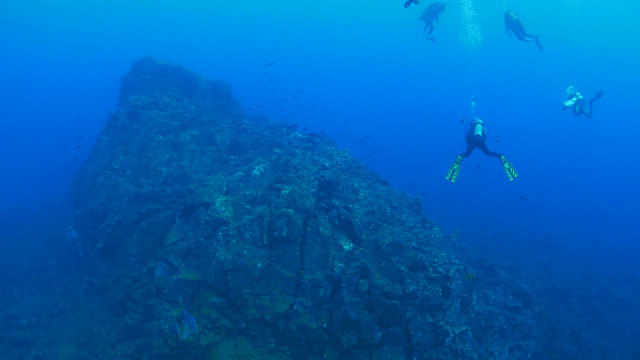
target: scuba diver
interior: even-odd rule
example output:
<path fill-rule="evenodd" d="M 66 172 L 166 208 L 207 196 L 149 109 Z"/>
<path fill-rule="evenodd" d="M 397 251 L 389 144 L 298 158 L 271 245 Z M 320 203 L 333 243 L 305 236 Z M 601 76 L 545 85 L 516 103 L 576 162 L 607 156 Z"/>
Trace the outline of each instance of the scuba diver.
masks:
<path fill-rule="evenodd" d="M 514 180 L 518 175 L 518 174 L 503 154 L 497 153 L 489 150 L 486 144 L 487 133 L 484 123 L 480 118 L 474 117 L 474 119 L 470 124 L 465 134 L 465 138 L 467 146 L 466 151 L 458 155 L 448 172 L 445 178 L 451 182 L 455 182 L 459 174 L 460 166 L 463 158 L 470 156 L 474 149 L 478 148 L 484 152 L 487 156 L 499 158 L 502 164 L 506 174 L 510 181 Z"/>
<path fill-rule="evenodd" d="M 586 107 L 584 98 L 579 92 L 575 90 L 573 86 L 569 86 L 566 91 L 568 98 L 563 103 L 562 111 L 571 108 L 574 116 L 578 116 L 583 115 L 591 120 L 592 116 L 592 108 L 593 102 L 599 99 L 604 95 L 604 91 L 598 91 L 589 101 L 589 108 Z"/>
<path fill-rule="evenodd" d="M 512 11 L 507 11 L 504 16 L 505 27 L 505 31 L 511 36 L 511 34 L 515 35 L 518 40 L 528 42 L 535 42 L 540 52 L 544 50 L 539 40 L 539 35 L 534 36 L 534 35 L 527 34 L 520 20 L 519 16 Z"/>
<path fill-rule="evenodd" d="M 407 8 L 412 4 L 414 4 L 419 5 L 420 1 L 421 0 L 406 0 L 404 4 L 404 7 Z"/>
<path fill-rule="evenodd" d="M 446 4 L 438 2 L 427 5 L 425 9 L 419 20 L 425 22 L 424 30 L 427 34 L 426 39 L 434 41 L 436 40 L 431 35 L 434 29 L 434 21 L 437 22 L 440 14 L 446 10 Z"/>

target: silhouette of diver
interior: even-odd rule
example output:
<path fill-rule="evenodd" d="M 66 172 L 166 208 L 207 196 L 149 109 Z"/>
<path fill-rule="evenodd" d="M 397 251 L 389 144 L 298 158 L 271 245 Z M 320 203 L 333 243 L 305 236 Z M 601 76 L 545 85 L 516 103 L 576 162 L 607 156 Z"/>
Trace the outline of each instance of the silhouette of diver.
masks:
<path fill-rule="evenodd" d="M 585 100 L 581 93 L 575 90 L 573 86 L 570 86 L 566 91 L 568 98 L 563 103 L 562 111 L 571 108 L 574 116 L 584 115 L 586 117 L 590 119 L 592 118 L 593 110 L 593 102 L 599 99 L 604 95 L 604 91 L 598 91 L 589 101 L 589 105 L 588 109 L 585 105 Z"/>
<path fill-rule="evenodd" d="M 428 5 L 425 9 L 419 20 L 425 23 L 424 29 L 427 33 L 426 39 L 434 41 L 436 40 L 431 35 L 434 29 L 434 21 L 437 22 L 440 14 L 445 11 L 446 7 L 445 3 L 436 2 Z"/>
<path fill-rule="evenodd" d="M 420 0 L 406 0 L 403 7 L 408 8 L 412 3 L 418 5 L 420 2 Z"/>
<path fill-rule="evenodd" d="M 535 42 L 540 52 L 544 50 L 539 40 L 539 35 L 533 36 L 535 35 L 527 34 L 520 20 L 519 16 L 512 11 L 507 11 L 504 16 L 505 27 L 506 26 L 505 30 L 511 37 L 511 34 L 515 35 L 518 40 L 528 42 Z"/>

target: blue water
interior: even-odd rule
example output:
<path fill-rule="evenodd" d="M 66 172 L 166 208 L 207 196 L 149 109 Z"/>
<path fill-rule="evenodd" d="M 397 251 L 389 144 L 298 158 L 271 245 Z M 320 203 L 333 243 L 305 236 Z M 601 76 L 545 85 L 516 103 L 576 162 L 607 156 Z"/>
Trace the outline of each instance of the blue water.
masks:
<path fill-rule="evenodd" d="M 637 298 L 639 244 L 637 180 L 640 174 L 636 145 L 640 130 L 636 108 L 640 45 L 636 14 L 640 5 L 630 1 L 615 4 L 585 0 L 498 1 L 466 0 L 450 2 L 433 32 L 436 42 L 425 40 L 419 17 L 426 3 L 404 9 L 402 0 L 246 1 L 66 1 L 46 2 L 27 0 L 0 2 L 0 120 L 0 160 L 3 170 L 0 185 L 0 223 L 5 260 L 0 268 L 38 267 L 28 261 L 45 247 L 56 247 L 56 233 L 63 233 L 70 211 L 66 195 L 71 180 L 87 155 L 109 112 L 115 110 L 119 81 L 133 61 L 148 55 L 185 66 L 208 78 L 228 81 L 244 106 L 274 118 L 298 124 L 309 131 L 324 131 L 398 188 L 423 197 L 425 214 L 480 254 L 507 265 L 517 265 L 536 273 L 542 265 L 554 278 L 595 279 L 609 286 L 604 292 L 634 308 Z M 459 179 L 454 185 L 443 178 L 457 153 L 464 151 L 462 116 L 483 118 L 489 127 L 489 148 L 504 153 L 521 176 L 509 183 L 499 162 L 477 151 L 463 162 Z M 560 111 L 569 84 L 579 89 L 588 98 L 603 89 L 605 96 L 594 104 L 593 120 Z M 528 32 L 539 35 L 546 51 L 539 53 L 534 44 L 520 42 L 505 33 L 502 17 L 507 9 L 518 12 Z"/>

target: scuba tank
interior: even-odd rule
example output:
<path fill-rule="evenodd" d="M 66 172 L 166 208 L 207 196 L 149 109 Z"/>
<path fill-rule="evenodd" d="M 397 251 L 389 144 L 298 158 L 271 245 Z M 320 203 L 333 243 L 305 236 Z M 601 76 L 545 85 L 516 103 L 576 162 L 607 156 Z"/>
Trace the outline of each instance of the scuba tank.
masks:
<path fill-rule="evenodd" d="M 473 128 L 473 135 L 475 138 L 480 139 L 484 138 L 484 126 L 483 121 L 479 118 L 475 117 L 474 120 L 472 124 Z"/>

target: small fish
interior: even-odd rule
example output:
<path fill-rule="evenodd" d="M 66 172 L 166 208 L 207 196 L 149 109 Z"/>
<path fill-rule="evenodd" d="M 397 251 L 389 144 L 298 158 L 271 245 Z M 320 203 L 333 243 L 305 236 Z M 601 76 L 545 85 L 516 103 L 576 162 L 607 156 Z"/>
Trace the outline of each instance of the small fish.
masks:
<path fill-rule="evenodd" d="M 527 198 L 523 196 L 519 196 L 520 199 L 524 201 L 528 200 L 527 199 Z"/>
<path fill-rule="evenodd" d="M 268 63 L 264 66 L 268 67 L 272 66 L 276 64 L 276 62 L 270 62 Z"/>
<path fill-rule="evenodd" d="M 166 276 L 168 275 L 169 271 L 167 264 L 164 262 L 159 262 L 156 267 L 155 270 L 155 276 L 156 278 Z"/>
<path fill-rule="evenodd" d="M 199 331 L 197 323 L 194 317 L 185 309 L 183 312 L 183 328 L 187 331 L 185 331 L 187 338 L 190 333 L 197 334 L 198 334 Z"/>
<path fill-rule="evenodd" d="M 156 276 L 173 276 L 177 273 L 178 273 L 180 269 L 169 261 L 165 259 L 160 259 L 156 265 Z"/>
<path fill-rule="evenodd" d="M 186 309 L 183 311 L 183 315 L 181 321 L 174 323 L 171 327 L 172 330 L 177 333 L 178 337 L 183 340 L 187 340 L 191 334 L 197 335 L 199 333 L 199 329 L 196 320 Z"/>

